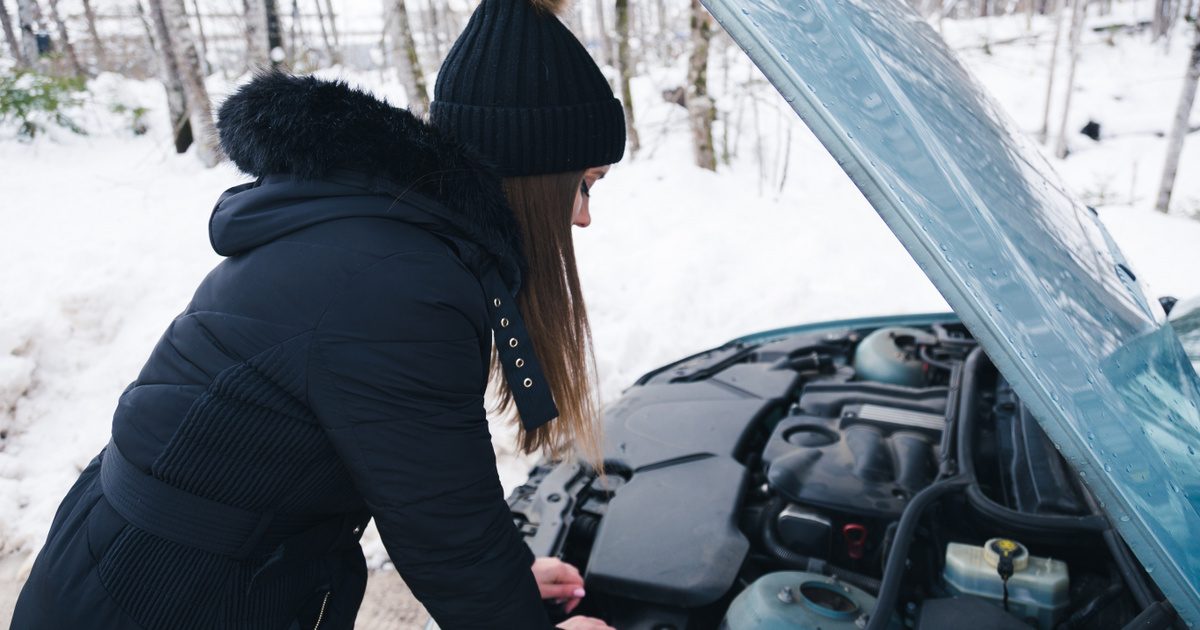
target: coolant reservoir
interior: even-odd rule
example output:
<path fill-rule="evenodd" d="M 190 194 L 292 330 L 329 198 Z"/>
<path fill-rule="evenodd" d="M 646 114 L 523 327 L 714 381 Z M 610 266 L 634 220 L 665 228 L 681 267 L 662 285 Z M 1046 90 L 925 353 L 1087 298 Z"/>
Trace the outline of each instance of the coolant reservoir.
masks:
<path fill-rule="evenodd" d="M 921 386 L 925 379 L 924 366 L 921 360 L 912 355 L 912 349 L 917 342 L 928 344 L 936 343 L 936 337 L 920 329 L 900 327 L 887 327 L 875 330 L 864 338 L 857 346 L 854 358 L 854 367 L 859 380 L 876 381 L 896 385 L 915 387 Z"/>
<path fill-rule="evenodd" d="M 768 573 L 753 582 L 733 600 L 720 627 L 725 630 L 861 630 L 875 607 L 875 598 L 860 589 L 821 574 L 790 571 Z M 899 628 L 894 619 L 891 628 Z"/>
<path fill-rule="evenodd" d="M 947 547 L 943 577 L 949 588 L 957 594 L 979 597 L 1002 607 L 1004 599 L 1004 584 L 999 569 L 1002 554 L 1008 555 L 1012 560 L 1011 569 L 1012 573 L 1008 580 L 1008 609 L 1010 613 L 1043 629 L 1051 629 L 1068 607 L 1068 565 L 1062 561 L 1031 556 L 1022 544 L 1006 539 L 991 539 L 982 547 L 951 542 Z"/>

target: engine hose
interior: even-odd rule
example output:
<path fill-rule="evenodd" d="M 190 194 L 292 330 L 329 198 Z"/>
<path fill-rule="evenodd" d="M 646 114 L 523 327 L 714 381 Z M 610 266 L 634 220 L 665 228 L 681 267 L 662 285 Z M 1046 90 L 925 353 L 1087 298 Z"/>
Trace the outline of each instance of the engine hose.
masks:
<path fill-rule="evenodd" d="M 1078 609 L 1066 620 L 1057 626 L 1055 630 L 1074 630 L 1087 627 L 1092 619 L 1116 598 L 1120 595 L 1124 588 L 1123 584 L 1113 583 Z"/>
<path fill-rule="evenodd" d="M 958 490 L 972 483 L 972 479 L 965 475 L 957 475 L 934 483 L 915 495 L 904 509 L 889 553 L 875 607 L 865 630 L 883 630 L 889 627 L 899 594 L 907 564 L 908 553 L 915 536 L 916 529 L 926 508 L 947 494 Z"/>
<path fill-rule="evenodd" d="M 784 499 L 775 496 L 763 510 L 760 524 L 762 542 L 769 555 L 781 564 L 793 569 L 830 576 L 874 594 L 880 590 L 880 581 L 833 565 L 822 559 L 808 556 L 795 552 L 780 540 L 774 526 L 775 521 L 785 505 Z"/>
<path fill-rule="evenodd" d="M 1031 514 L 1020 512 L 997 503 L 984 493 L 977 480 L 972 449 L 976 417 L 977 389 L 976 382 L 986 361 L 982 347 L 975 347 L 967 357 L 964 366 L 960 391 L 957 425 L 958 440 L 957 453 L 960 474 L 970 478 L 971 482 L 966 491 L 966 497 L 970 506 L 985 517 L 1011 528 L 1042 534 L 1057 534 L 1102 533 L 1110 528 L 1106 518 L 1097 514 L 1078 516 Z"/>
<path fill-rule="evenodd" d="M 1155 603 L 1155 597 L 1143 574 L 1128 548 L 1115 530 L 1110 529 L 1102 534 L 1103 539 L 1108 547 L 1120 574 L 1131 595 L 1139 608 L 1145 610 Z"/>

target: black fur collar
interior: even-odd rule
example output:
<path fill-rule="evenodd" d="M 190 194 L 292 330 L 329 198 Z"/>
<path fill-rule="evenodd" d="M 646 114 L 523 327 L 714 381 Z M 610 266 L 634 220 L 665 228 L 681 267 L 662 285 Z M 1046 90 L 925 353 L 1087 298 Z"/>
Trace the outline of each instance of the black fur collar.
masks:
<path fill-rule="evenodd" d="M 519 227 L 503 193 L 499 176 L 468 148 L 411 114 L 339 81 L 330 81 L 272 71 L 260 74 L 231 95 L 220 107 L 217 126 L 222 149 L 238 168 L 255 177 L 286 173 L 302 179 L 322 179 L 340 171 L 355 171 L 390 181 L 392 190 L 414 191 L 441 204 L 448 211 L 440 214 L 453 228 L 499 258 L 501 265 L 525 270 Z"/>

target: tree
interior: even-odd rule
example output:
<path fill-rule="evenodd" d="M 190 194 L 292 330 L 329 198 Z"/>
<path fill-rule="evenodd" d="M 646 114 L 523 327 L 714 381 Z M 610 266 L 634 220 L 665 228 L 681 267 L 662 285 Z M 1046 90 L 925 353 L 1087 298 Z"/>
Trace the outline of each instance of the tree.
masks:
<path fill-rule="evenodd" d="M 135 4 L 139 15 L 142 20 L 149 40 L 157 54 L 159 73 L 167 95 L 168 114 L 172 132 L 173 143 L 177 153 L 184 154 L 193 142 L 193 134 L 188 112 L 187 101 L 166 19 L 160 2 L 152 1 L 150 7 L 151 17 L 148 21 L 140 0 Z"/>
<path fill-rule="evenodd" d="M 270 65 L 270 56 L 271 50 L 268 43 L 268 20 L 266 2 L 262 0 L 243 0 L 245 20 L 246 56 L 246 68 L 251 69 L 264 67 Z"/>
<path fill-rule="evenodd" d="M 1200 79 L 1200 21 L 1192 21 L 1195 28 L 1193 44 L 1169 139 L 1167 154 L 1155 208 L 1164 213 L 1168 212 L 1170 199 L 1178 168 L 1180 156 L 1185 136 L 1189 130 L 1189 119 Z"/>
<path fill-rule="evenodd" d="M 1046 144 L 1048 137 L 1048 128 L 1056 69 L 1057 57 L 1061 34 L 1062 17 L 1066 0 L 1062 0 L 1057 3 L 1055 16 L 1054 35 L 1051 46 L 1051 54 L 1048 69 L 1048 75 L 1042 125 L 1037 135 L 1039 143 Z"/>
<path fill-rule="evenodd" d="M 189 118 L 196 142 L 197 157 L 207 166 L 214 166 L 223 158 L 215 143 L 216 133 L 214 128 L 210 101 L 205 84 L 196 43 L 184 5 L 182 0 L 151 0 L 151 6 L 157 5 L 165 20 L 169 38 L 174 49 L 174 57 L 186 100 Z"/>
<path fill-rule="evenodd" d="M 391 14 L 386 22 L 390 26 L 391 48 L 397 71 L 405 88 L 409 111 L 419 117 L 424 117 L 428 112 L 430 103 L 424 76 L 419 60 L 408 14 L 404 0 L 387 0 Z"/>
<path fill-rule="evenodd" d="M 321 4 L 321 0 L 314 0 L 314 4 L 316 9 L 322 40 L 328 55 L 331 63 L 335 64 L 340 63 L 340 54 L 336 45 L 330 41 L 329 31 L 326 27 L 325 14 Z"/>
<path fill-rule="evenodd" d="M 698 167 L 713 171 L 717 170 L 712 135 L 712 124 L 715 118 L 715 106 L 707 91 L 707 71 L 710 41 L 712 36 L 711 18 L 698 0 L 691 0 L 690 23 L 692 49 L 689 57 L 687 94 L 686 102 L 693 139 L 694 158 Z"/>
<path fill-rule="evenodd" d="M 1079 44 L 1087 10 L 1087 0 L 1074 0 L 1072 4 L 1072 20 L 1068 45 L 1069 57 L 1069 62 L 1062 113 L 1058 133 L 1055 154 L 1060 160 L 1068 155 L 1067 136 L 1067 128 L 1074 85 L 1074 78 L 1079 55 Z"/>
<path fill-rule="evenodd" d="M 37 37 L 38 28 L 37 21 L 40 11 L 35 0 L 17 0 L 19 29 L 21 34 L 21 45 L 23 56 L 30 66 L 42 66 L 40 60 L 41 56 L 38 48 Z"/>
<path fill-rule="evenodd" d="M 202 68 L 206 74 L 211 72 L 208 56 L 208 52 L 209 48 L 207 38 L 205 33 L 203 20 L 200 9 L 199 0 L 192 0 L 192 4 L 195 17 L 200 48 L 199 50 L 202 62 Z"/>
<path fill-rule="evenodd" d="M 69 36 L 68 30 L 64 22 L 58 9 L 58 0 L 49 0 L 51 18 L 55 24 L 59 37 L 59 42 L 65 57 L 71 67 L 73 72 L 78 76 L 85 76 L 88 74 L 86 70 L 80 62 Z"/>
<path fill-rule="evenodd" d="M 106 51 L 97 29 L 96 22 L 96 16 L 91 4 L 91 0 L 82 0 L 82 4 L 84 11 L 88 33 L 92 40 L 96 62 L 99 69 L 107 68 L 108 62 Z"/>
<path fill-rule="evenodd" d="M 267 45 L 269 53 L 271 66 L 276 67 L 287 57 L 283 41 L 283 30 L 280 22 L 278 4 L 277 0 L 261 0 L 265 8 Z"/>
<path fill-rule="evenodd" d="M 21 45 L 14 32 L 10 16 L 4 0 L 0 0 L 0 22 L 2 22 L 3 31 L 11 53 L 20 68 L 28 66 L 29 62 L 24 56 Z"/>
<path fill-rule="evenodd" d="M 329 22 L 329 29 L 333 39 L 333 47 L 338 55 L 334 62 L 340 62 L 340 45 L 339 34 L 336 22 L 336 15 L 333 8 L 332 0 L 325 0 L 327 18 Z M 316 0 L 318 3 L 322 0 Z"/>
<path fill-rule="evenodd" d="M 631 58 L 630 45 L 629 5 L 628 0 L 615 0 L 616 26 L 618 42 L 617 54 L 620 77 L 621 97 L 625 115 L 627 137 L 630 145 L 631 155 L 635 155 L 641 146 L 635 124 L 634 111 L 631 88 L 631 77 L 634 72 L 634 64 Z"/>
<path fill-rule="evenodd" d="M 614 65 L 614 60 L 612 41 L 607 26 L 603 0 L 595 0 L 595 21 L 600 48 L 602 56 L 602 65 Z"/>
<path fill-rule="evenodd" d="M 438 64 L 444 59 L 441 32 L 437 4 L 434 0 L 427 0 L 426 14 L 427 12 L 426 28 L 433 47 L 434 54 Z"/>
<path fill-rule="evenodd" d="M 1178 12 L 1180 8 L 1180 4 L 1179 0 L 1155 0 L 1151 24 L 1154 40 L 1168 35 L 1173 25 Z"/>

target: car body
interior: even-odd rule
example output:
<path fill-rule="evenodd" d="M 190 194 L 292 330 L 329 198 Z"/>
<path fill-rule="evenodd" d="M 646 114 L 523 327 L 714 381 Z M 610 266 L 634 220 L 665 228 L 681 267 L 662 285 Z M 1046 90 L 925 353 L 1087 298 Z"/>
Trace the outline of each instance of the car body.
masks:
<path fill-rule="evenodd" d="M 510 498 L 515 520 L 536 554 L 561 556 L 586 570 L 588 596 L 579 612 L 602 616 L 620 628 L 1015 627 L 1121 627 L 1134 620 L 1151 628 L 1200 621 L 1200 376 L 1200 303 L 1179 303 L 1173 320 L 1147 294 L 1094 212 L 1068 191 L 1042 154 L 1014 129 L 932 29 L 901 0 L 703 0 L 705 4 L 836 159 L 948 301 L 954 313 L 810 324 L 741 338 L 649 373 L 606 410 L 605 478 L 577 462 L 540 465 Z M 1040 569 L 1013 572 L 1014 557 L 1024 553 Z"/>

